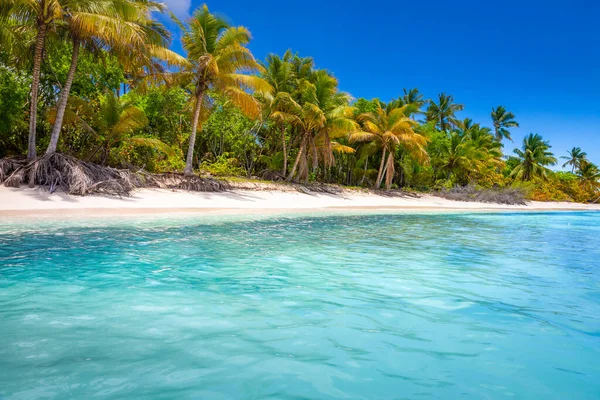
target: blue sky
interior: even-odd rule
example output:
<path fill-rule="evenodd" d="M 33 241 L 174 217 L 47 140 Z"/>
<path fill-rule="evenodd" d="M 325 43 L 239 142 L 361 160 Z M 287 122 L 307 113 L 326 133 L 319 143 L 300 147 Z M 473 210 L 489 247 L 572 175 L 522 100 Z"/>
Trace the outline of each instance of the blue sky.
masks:
<path fill-rule="evenodd" d="M 504 0 L 495 2 L 483 0 L 430 0 L 426 2 L 313 0 L 295 1 L 256 0 L 252 1 L 220 0 L 207 3 L 211 11 L 227 16 L 231 23 L 248 27 L 254 36 L 250 47 L 256 57 L 263 60 L 268 53 L 282 53 L 289 49 L 315 59 L 317 67 L 329 69 L 339 80 L 340 88 L 357 97 L 389 99 L 401 95 L 403 88 L 417 87 L 429 99 L 441 92 L 452 94 L 466 109 L 460 114 L 490 127 L 490 108 L 502 104 L 515 113 L 522 127 L 513 131 L 514 143 L 506 142 L 507 154 L 530 132 L 539 133 L 550 141 L 558 157 L 574 146 L 583 147 L 593 162 L 600 162 L 600 0 L 547 1 L 531 0 Z M 190 0 L 164 0 L 175 14 L 183 18 L 202 1 Z M 179 51 L 179 42 L 173 46 Z"/>

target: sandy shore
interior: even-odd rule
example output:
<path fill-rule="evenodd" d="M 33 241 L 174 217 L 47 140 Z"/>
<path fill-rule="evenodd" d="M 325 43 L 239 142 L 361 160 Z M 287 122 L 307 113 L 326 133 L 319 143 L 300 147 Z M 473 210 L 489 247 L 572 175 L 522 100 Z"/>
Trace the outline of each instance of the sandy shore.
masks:
<path fill-rule="evenodd" d="M 105 215 L 168 213 L 202 212 L 207 213 L 249 213 L 311 211 L 345 209 L 351 210 L 372 209 L 435 211 L 455 210 L 459 211 L 564 210 L 600 210 L 600 205 L 591 205 L 572 203 L 552 203 L 532 202 L 524 206 L 514 206 L 495 204 L 453 201 L 427 195 L 419 197 L 390 197 L 367 193 L 347 191 L 335 195 L 327 194 L 307 194 L 294 191 L 262 191 L 236 190 L 220 193 L 204 193 L 145 189 L 134 192 L 132 196 L 121 198 L 98 196 L 79 197 L 58 193 L 50 194 L 42 188 L 33 189 L 25 188 L 16 189 L 0 186 L 0 216 Z"/>

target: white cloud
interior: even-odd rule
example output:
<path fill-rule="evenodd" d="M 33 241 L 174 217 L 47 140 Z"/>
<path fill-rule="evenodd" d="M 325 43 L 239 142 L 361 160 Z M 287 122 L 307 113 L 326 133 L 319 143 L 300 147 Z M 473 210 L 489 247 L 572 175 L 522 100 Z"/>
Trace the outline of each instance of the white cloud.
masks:
<path fill-rule="evenodd" d="M 167 5 L 167 9 L 178 17 L 183 18 L 189 17 L 190 13 L 191 4 L 191 0 L 162 0 Z"/>

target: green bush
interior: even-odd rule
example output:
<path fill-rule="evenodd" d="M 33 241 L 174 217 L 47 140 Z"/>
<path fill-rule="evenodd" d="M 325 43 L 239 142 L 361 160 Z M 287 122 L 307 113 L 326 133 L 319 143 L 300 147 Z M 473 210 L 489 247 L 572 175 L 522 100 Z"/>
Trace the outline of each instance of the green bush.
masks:
<path fill-rule="evenodd" d="M 200 167 L 201 170 L 215 176 L 244 176 L 245 172 L 240 163 L 236 158 L 232 157 L 230 153 L 224 153 L 213 162 L 207 161 L 203 161 Z"/>

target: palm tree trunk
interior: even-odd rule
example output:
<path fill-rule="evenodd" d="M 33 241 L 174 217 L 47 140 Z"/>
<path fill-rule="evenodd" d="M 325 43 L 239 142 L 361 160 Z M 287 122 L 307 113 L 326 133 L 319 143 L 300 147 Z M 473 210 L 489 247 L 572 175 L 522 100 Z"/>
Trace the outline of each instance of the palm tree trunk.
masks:
<path fill-rule="evenodd" d="M 378 189 L 380 188 L 383 176 L 383 170 L 385 162 L 386 154 L 386 147 L 384 146 L 383 148 L 382 157 L 376 182 L 375 188 Z"/>
<path fill-rule="evenodd" d="M 366 176 L 368 169 L 368 157 L 367 155 L 365 162 L 365 166 L 363 176 L 361 180 L 359 185 L 361 186 L 363 185 L 366 178 Z"/>
<path fill-rule="evenodd" d="M 71 64 L 64 87 L 61 93 L 61 97 L 57 108 L 56 117 L 52 130 L 50 142 L 46 152 L 46 154 L 50 154 L 56 152 L 58 142 L 67 105 L 71 87 L 74 79 L 77 66 L 78 56 L 80 48 L 80 42 L 78 38 L 73 38 L 73 48 Z"/>
<path fill-rule="evenodd" d="M 195 145 L 196 136 L 199 123 L 199 119 L 202 105 L 203 95 L 203 91 L 200 91 L 196 99 L 196 103 L 193 116 L 192 127 L 192 131 L 190 136 L 188 150 L 186 160 L 186 165 L 184 171 L 184 175 L 189 176 L 193 176 L 193 157 Z"/>
<path fill-rule="evenodd" d="M 285 125 L 282 125 L 282 134 L 283 154 L 283 164 L 282 175 L 284 179 L 286 178 L 287 168 L 287 151 L 285 133 Z"/>
<path fill-rule="evenodd" d="M 390 151 L 386 165 L 384 174 L 386 178 L 385 181 L 385 185 L 387 190 L 389 190 L 393 181 L 394 176 L 395 172 L 394 163 L 394 152 Z"/>
<path fill-rule="evenodd" d="M 297 169 L 297 168 L 306 146 L 306 141 L 307 140 L 303 139 L 297 156 L 295 160 L 294 164 L 290 173 L 286 179 L 287 181 L 291 181 L 293 178 Z"/>
<path fill-rule="evenodd" d="M 40 74 L 44 44 L 47 28 L 46 24 L 39 24 L 38 29 L 35 46 L 34 61 L 31 92 L 29 132 L 28 147 L 28 158 L 32 159 L 36 157 L 36 139 L 37 117 L 38 94 L 39 86 Z"/>

